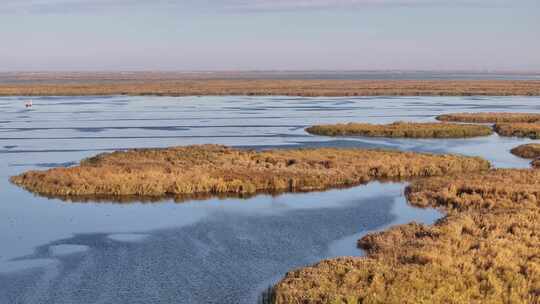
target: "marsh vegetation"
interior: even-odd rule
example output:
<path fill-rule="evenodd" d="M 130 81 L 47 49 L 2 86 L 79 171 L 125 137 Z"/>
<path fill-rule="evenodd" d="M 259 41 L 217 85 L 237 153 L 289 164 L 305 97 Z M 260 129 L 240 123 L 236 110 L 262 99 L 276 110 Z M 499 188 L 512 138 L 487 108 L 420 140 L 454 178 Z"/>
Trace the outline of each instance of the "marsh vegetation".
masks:
<path fill-rule="evenodd" d="M 494 130 L 501 136 L 507 136 L 524 137 L 532 139 L 540 139 L 540 123 L 499 123 L 494 126 Z"/>
<path fill-rule="evenodd" d="M 490 127 L 481 125 L 456 124 L 448 123 L 424 123 L 402 122 L 397 122 L 389 124 L 383 125 L 378 124 L 358 123 L 352 123 L 328 125 L 316 125 L 306 129 L 307 132 L 312 134 L 330 136 L 356 136 L 379 137 L 408 138 L 462 138 L 484 136 L 492 135 L 493 131 Z"/>
<path fill-rule="evenodd" d="M 452 174 L 487 170 L 490 166 L 488 162 L 480 158 L 454 155 L 445 155 L 379 150 L 325 148 L 258 151 L 236 149 L 215 145 L 203 145 L 162 149 L 140 149 L 101 154 L 81 161 L 79 166 L 64 168 L 55 168 L 44 171 L 30 171 L 11 178 L 12 182 L 30 191 L 44 195 L 86 196 L 91 195 L 124 195 L 157 196 L 183 194 L 236 194 L 243 195 L 261 192 L 310 191 L 360 184 L 375 180 L 401 179 Z"/>
<path fill-rule="evenodd" d="M 448 122 L 482 123 L 494 123 L 494 129 L 499 135 L 503 136 L 528 137 L 526 138 L 536 139 L 540 138 L 540 114 L 532 113 L 508 113 L 487 112 L 483 113 L 464 113 L 446 114 L 437 116 L 437 120 Z"/>
<path fill-rule="evenodd" d="M 436 117 L 437 120 L 451 122 L 479 123 L 532 123 L 540 121 L 540 114 L 526 113 L 493 112 L 479 112 L 475 113 L 457 113 L 440 115 Z"/>
<path fill-rule="evenodd" d="M 234 76 L 227 79 L 200 79 L 202 77 L 162 78 L 149 75 L 144 78 L 129 78 L 101 77 L 86 79 L 72 78 L 57 80 L 53 77 L 46 77 L 34 82 L 27 82 L 0 84 L 0 96 L 70 96 L 93 95 L 148 95 L 171 96 L 226 95 L 324 96 L 471 96 L 475 95 L 508 96 L 518 95 L 529 96 L 540 96 L 540 81 L 530 80 L 446 80 L 439 81 L 431 80 L 336 80 L 276 79 L 235 79 Z"/>
<path fill-rule="evenodd" d="M 519 157 L 529 159 L 535 159 L 539 157 L 540 157 L 540 144 L 536 143 L 533 143 L 529 144 L 521 145 L 511 150 L 511 153 Z"/>

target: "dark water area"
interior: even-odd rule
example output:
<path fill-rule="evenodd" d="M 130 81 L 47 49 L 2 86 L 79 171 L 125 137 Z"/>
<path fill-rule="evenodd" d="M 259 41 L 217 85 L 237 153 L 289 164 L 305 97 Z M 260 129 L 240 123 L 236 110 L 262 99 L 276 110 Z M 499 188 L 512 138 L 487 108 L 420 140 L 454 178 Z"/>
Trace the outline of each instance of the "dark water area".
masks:
<path fill-rule="evenodd" d="M 168 198 L 162 201 L 89 199 L 79 202 L 35 196 L 9 183 L 8 177 L 32 169 L 40 170 L 76 164 L 80 159 L 100 153 L 119 149 L 213 143 L 245 148 L 264 149 L 310 147 L 357 147 L 394 149 L 440 153 L 457 153 L 484 157 L 497 167 L 529 167 L 528 161 L 509 154 L 509 149 L 532 140 L 492 136 L 468 139 L 423 140 L 346 137 L 337 139 L 306 134 L 304 128 L 312 124 L 356 121 L 385 123 L 399 120 L 418 121 L 433 121 L 435 115 L 451 112 L 480 111 L 540 112 L 540 97 L 415 97 L 301 98 L 279 97 L 73 97 L 35 98 L 32 110 L 24 109 L 24 97 L 0 97 L 3 108 L 0 112 L 0 268 L 0 303 L 256 303 L 262 291 L 282 277 L 288 270 L 338 256 L 361 256 L 362 252 L 356 248 L 356 240 L 366 233 L 413 221 L 430 224 L 442 215 L 433 209 L 417 209 L 408 205 L 403 195 L 404 183 L 376 183 L 345 189 L 337 189 L 323 192 L 257 196 L 248 198 L 217 198 L 191 199 L 178 202 Z"/>
<path fill-rule="evenodd" d="M 259 209 L 248 211 L 250 207 L 236 206 L 222 206 L 223 210 L 214 210 L 203 220 L 183 227 L 158 230 L 145 234 L 135 234 L 139 239 L 124 240 L 122 234 L 114 236 L 104 233 L 80 234 L 40 246 L 30 255 L 16 261 L 55 259 L 47 267 L 5 276 L 0 274 L 0 298 L 8 303 L 20 300 L 31 303 L 73 303 L 73 298 L 82 303 L 256 303 L 259 291 L 255 283 L 263 287 L 270 284 L 269 277 L 281 275 L 291 268 L 316 262 L 321 259 L 339 254 L 354 255 L 361 254 L 354 247 L 355 242 L 350 242 L 347 248 L 331 244 L 345 235 L 351 235 L 380 228 L 398 218 L 390 212 L 393 207 L 400 208 L 392 195 L 387 194 L 380 197 L 362 197 L 361 192 L 368 189 L 348 190 L 348 197 L 334 202 L 335 206 L 309 206 L 309 201 L 301 208 L 280 207 L 281 202 L 286 205 L 285 197 L 272 201 L 268 198 L 257 198 L 266 202 L 240 202 L 240 204 L 255 204 Z M 421 215 L 428 221 L 436 217 L 436 212 L 424 211 Z M 54 253 L 58 245 L 67 251 L 73 245 L 73 251 L 66 254 Z M 400 187 L 393 186 L 376 189 L 399 193 Z M 322 199 L 319 194 L 310 194 L 312 200 Z M 286 197 L 292 202 L 296 201 L 293 195 Z M 237 207 L 245 210 L 228 210 Z"/>

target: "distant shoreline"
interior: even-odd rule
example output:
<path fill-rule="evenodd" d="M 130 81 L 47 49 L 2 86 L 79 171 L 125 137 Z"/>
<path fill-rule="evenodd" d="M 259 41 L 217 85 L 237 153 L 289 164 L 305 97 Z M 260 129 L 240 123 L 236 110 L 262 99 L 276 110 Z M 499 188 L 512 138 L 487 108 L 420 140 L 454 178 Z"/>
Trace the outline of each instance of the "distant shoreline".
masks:
<path fill-rule="evenodd" d="M 448 71 L 378 70 L 342 71 L 338 70 L 334 71 L 330 70 L 282 71 L 278 70 L 270 71 L 259 71 L 92 71 L 52 71 L 0 72 L 0 84 L 17 83 L 76 82 L 80 83 L 110 81 L 148 81 L 152 80 L 167 81 L 194 80 L 371 80 L 420 80 L 424 81 L 437 80 L 540 80 L 540 71 Z"/>
<path fill-rule="evenodd" d="M 173 79 L 155 77 L 149 77 L 145 79 L 139 76 L 134 78 L 98 77 L 90 79 L 74 78 L 53 78 L 45 77 L 35 80 L 0 81 L 0 96 L 85 96 L 122 95 L 145 96 L 149 95 L 162 96 L 210 96 L 214 95 L 255 96 L 305 96 L 309 97 L 322 96 L 540 96 L 540 80 L 378 80 L 296 79 L 206 79 L 199 78 Z"/>

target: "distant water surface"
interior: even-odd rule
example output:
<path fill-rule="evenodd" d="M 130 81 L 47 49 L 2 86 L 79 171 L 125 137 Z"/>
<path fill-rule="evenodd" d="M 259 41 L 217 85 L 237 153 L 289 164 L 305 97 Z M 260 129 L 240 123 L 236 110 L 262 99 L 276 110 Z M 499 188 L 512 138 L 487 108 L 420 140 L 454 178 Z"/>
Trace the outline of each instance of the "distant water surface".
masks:
<path fill-rule="evenodd" d="M 401 71 L 279 71 L 199 72 L 58 72 L 54 73 L 46 72 L 0 72 L 0 84 L 25 84 L 48 83 L 72 83 L 83 82 L 87 83 L 109 81 L 153 81 L 157 80 L 168 81 L 192 79 L 220 79 L 229 80 L 233 79 L 248 80 L 252 79 L 259 80 L 269 79 L 288 80 L 292 79 L 297 80 L 540 80 L 540 72 L 521 72 L 517 71 L 511 72 L 481 71 Z"/>

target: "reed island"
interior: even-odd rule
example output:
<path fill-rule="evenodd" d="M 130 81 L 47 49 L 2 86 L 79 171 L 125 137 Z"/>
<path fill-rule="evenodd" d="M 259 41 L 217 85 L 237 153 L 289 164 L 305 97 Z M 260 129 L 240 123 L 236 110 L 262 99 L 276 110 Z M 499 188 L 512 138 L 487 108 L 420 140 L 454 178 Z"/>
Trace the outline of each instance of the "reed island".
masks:
<path fill-rule="evenodd" d="M 26 172 L 11 178 L 12 182 L 34 193 L 52 196 L 81 196 L 96 195 L 123 196 L 127 195 L 150 196 L 208 194 L 247 195 L 262 192 L 278 193 L 283 192 L 323 190 L 328 188 L 350 186 L 369 182 L 375 180 L 400 180 L 430 176 L 437 176 L 486 170 L 491 166 L 488 162 L 476 157 L 379 150 L 325 148 L 258 151 L 237 149 L 216 145 L 198 145 L 160 149 L 139 149 L 101 154 L 81 161 L 78 166 Z"/>
<path fill-rule="evenodd" d="M 311 134 L 329 136 L 355 136 L 378 137 L 405 138 L 462 138 L 484 136 L 492 135 L 493 131 L 489 126 L 464 124 L 442 123 L 424 123 L 402 122 L 394 122 L 394 123 L 382 125 L 380 124 L 358 123 L 352 123 L 328 125 L 317 125 L 307 128 L 306 131 Z"/>

